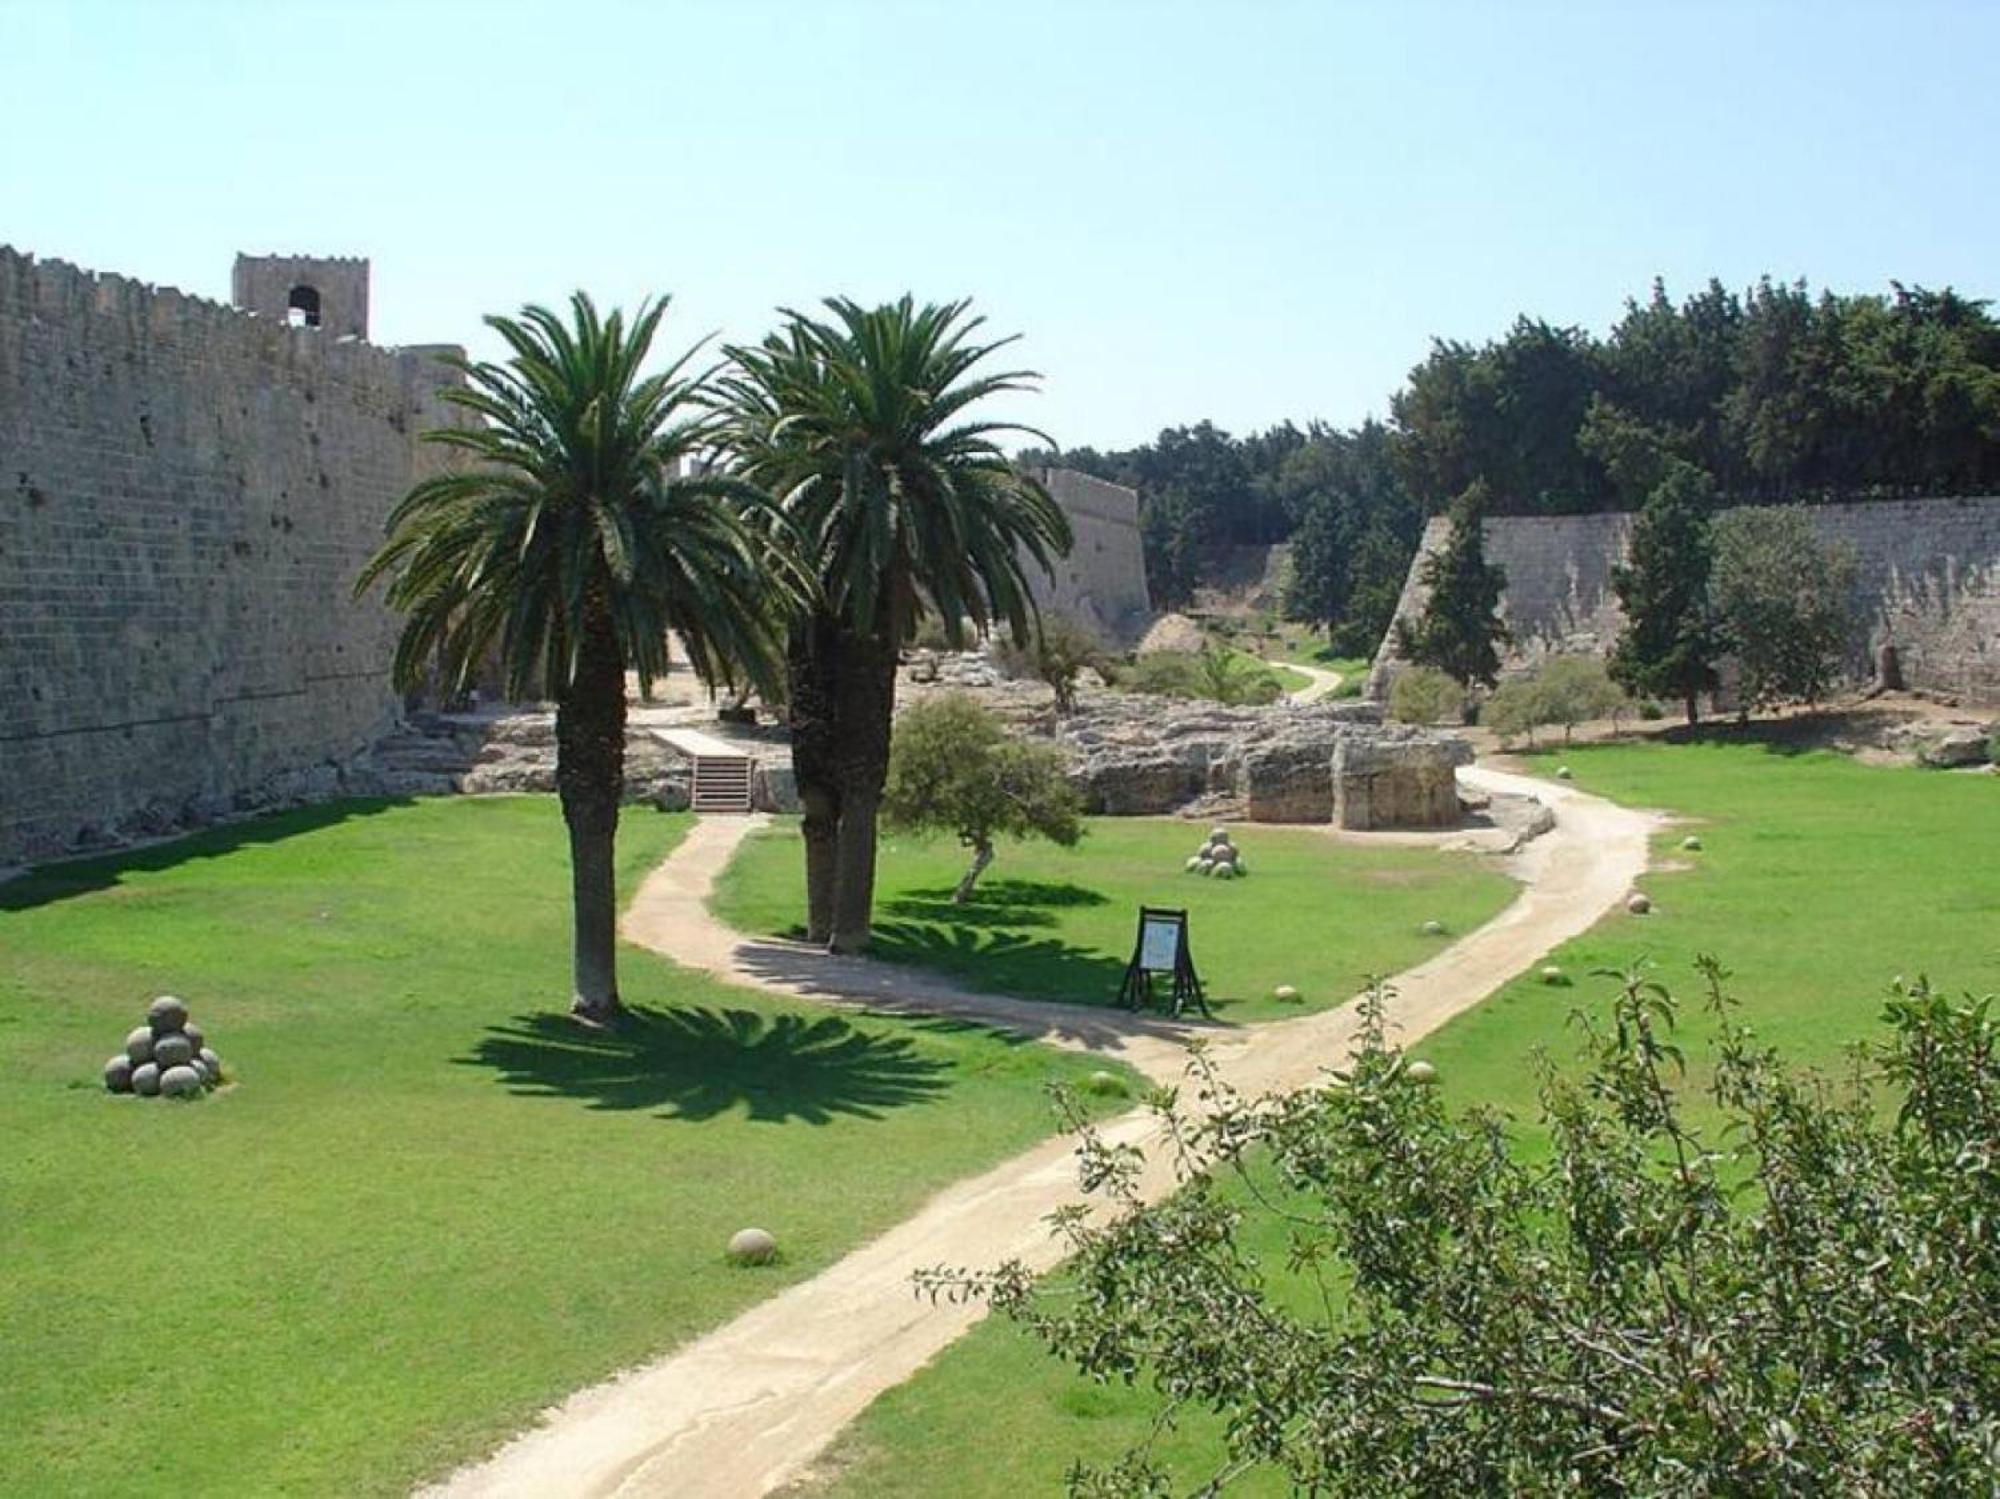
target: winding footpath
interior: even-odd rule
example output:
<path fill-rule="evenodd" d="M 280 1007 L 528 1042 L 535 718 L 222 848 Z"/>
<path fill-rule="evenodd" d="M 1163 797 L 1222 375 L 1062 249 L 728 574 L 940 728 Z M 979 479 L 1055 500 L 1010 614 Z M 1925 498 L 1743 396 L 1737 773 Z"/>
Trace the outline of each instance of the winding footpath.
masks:
<path fill-rule="evenodd" d="M 1338 690 L 1344 679 L 1343 674 L 1296 661 L 1286 660 L 1273 663 L 1310 678 L 1310 685 L 1288 695 L 1288 701 L 1296 706 L 1318 701 Z"/>
<path fill-rule="evenodd" d="M 573 1395 L 488 1459 L 461 1470 L 427 1493 L 442 1496 L 674 1496 L 678 1499 L 751 1499 L 795 1478 L 876 1395 L 909 1377 L 985 1314 L 981 1305 L 933 1304 L 914 1295 L 909 1277 L 920 1267 L 993 1265 L 1013 1257 L 1040 1271 L 1059 1259 L 1045 1218 L 1078 1196 L 1072 1141 L 1059 1136 L 935 1196 L 916 1214 L 822 1271 L 670 1354 Z M 735 983 L 823 1003 L 985 1020 L 1052 1044 L 1115 1056 L 1160 1082 L 1179 1077 L 1191 1027 L 1119 1011 L 1019 1001 L 966 991 L 910 970 L 831 956 L 795 943 L 744 938 L 709 915 L 706 900 L 716 877 L 761 818 L 704 819 L 643 884 L 621 925 L 627 939 Z M 1397 978 L 1388 1014 L 1393 1039 L 1407 1046 L 1460 1013 L 1614 908 L 1646 866 L 1653 817 L 1559 785 L 1476 766 L 1460 776 L 1474 790 L 1537 796 L 1555 811 L 1555 827 L 1508 858 L 1522 893 L 1494 920 Z M 1350 1052 L 1359 1022 L 1351 1005 L 1247 1028 L 1200 1027 L 1226 1079 L 1249 1094 L 1307 1086 Z M 1102 1125 L 1104 1138 L 1150 1150 L 1149 1192 L 1172 1186 L 1156 1118 L 1141 1108 Z"/>

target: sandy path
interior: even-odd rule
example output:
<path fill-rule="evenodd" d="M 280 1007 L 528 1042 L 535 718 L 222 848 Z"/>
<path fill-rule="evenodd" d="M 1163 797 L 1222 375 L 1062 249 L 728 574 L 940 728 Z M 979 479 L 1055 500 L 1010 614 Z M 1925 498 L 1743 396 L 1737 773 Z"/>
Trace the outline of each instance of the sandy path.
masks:
<path fill-rule="evenodd" d="M 741 1499 L 761 1495 L 798 1474 L 877 1394 L 907 1378 L 984 1314 L 981 1306 L 931 1305 L 912 1296 L 911 1271 L 928 1265 L 990 1265 L 1012 1256 L 1044 1269 L 1058 1258 L 1043 1219 L 1077 1194 L 1071 1142 L 1059 1137 L 940 1193 L 912 1217 L 828 1268 L 671 1354 L 574 1395 L 485 1462 L 457 1472 L 430 1493 L 455 1496 L 675 1496 L 679 1499 Z M 1183 1028 L 1113 1012 L 1020 1003 L 964 992 L 891 966 L 828 958 L 792 944 L 746 941 L 711 918 L 703 902 L 714 878 L 757 819 L 703 821 L 643 885 L 623 923 L 626 937 L 740 983 L 835 1002 L 982 1016 L 1060 1045 L 1106 1051 L 1161 1079 L 1179 1074 Z M 1556 809 L 1556 827 L 1509 861 L 1524 889 L 1495 920 L 1398 978 L 1389 1020 L 1404 1044 L 1427 1034 L 1611 910 L 1645 866 L 1653 818 L 1568 788 L 1478 767 L 1461 775 L 1479 790 L 1538 794 Z M 1232 1083 L 1251 1092 L 1304 1086 L 1350 1050 L 1358 1021 L 1352 1006 L 1252 1028 L 1209 1030 L 1213 1054 Z M 1159 1141 L 1152 1117 L 1136 1110 L 1106 1125 L 1107 1138 L 1147 1146 Z M 1162 1191 L 1171 1179 L 1156 1154 L 1151 1186 Z"/>
<path fill-rule="evenodd" d="M 1311 678 L 1311 685 L 1288 695 L 1288 701 L 1293 704 L 1307 704 L 1320 700 L 1337 690 L 1344 679 L 1343 674 L 1296 661 L 1286 660 L 1273 663 Z"/>

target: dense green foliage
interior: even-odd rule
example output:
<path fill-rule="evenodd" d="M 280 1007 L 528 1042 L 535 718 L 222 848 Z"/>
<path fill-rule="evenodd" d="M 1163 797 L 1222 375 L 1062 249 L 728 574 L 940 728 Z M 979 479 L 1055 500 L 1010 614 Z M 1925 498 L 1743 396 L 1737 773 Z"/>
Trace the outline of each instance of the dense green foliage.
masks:
<path fill-rule="evenodd" d="M 803 574 L 761 516 L 768 504 L 759 490 L 722 476 L 679 477 L 683 461 L 705 441 L 706 380 L 683 375 L 691 350 L 659 373 L 642 376 L 666 303 L 642 304 L 629 327 L 619 311 L 601 318 L 588 296 L 575 294 L 569 324 L 540 306 L 486 321 L 512 351 L 505 365 L 446 358 L 466 381 L 442 392 L 475 421 L 425 435 L 469 461 L 418 483 L 389 516 L 389 537 L 361 573 L 357 594 L 386 576 L 388 602 L 407 616 L 393 662 L 399 684 L 418 687 L 435 665 L 447 693 L 463 689 L 488 655 L 497 657 L 509 697 L 556 699 L 557 787 L 571 838 L 574 919 L 573 1008 L 596 1020 L 618 1013 L 612 872 L 623 777 L 627 672 L 636 674 L 642 693 L 665 671 L 671 632 L 704 682 L 775 681 L 783 613 L 801 597 Z"/>
<path fill-rule="evenodd" d="M 1418 579 L 1429 592 L 1423 610 L 1415 622 L 1398 621 L 1397 645 L 1401 654 L 1413 664 L 1437 668 L 1465 687 L 1494 684 L 1499 674 L 1498 646 L 1508 637 L 1497 611 L 1506 583 L 1504 568 L 1486 561 L 1483 530 L 1486 496 L 1483 484 L 1474 483 L 1452 505 L 1450 529 L 1443 546 L 1423 560 Z"/>
<path fill-rule="evenodd" d="M 1990 492 L 2000 485 L 2000 328 L 1981 300 L 1894 284 L 1890 295 L 1821 293 L 1764 279 L 1740 295 L 1714 283 L 1677 304 L 1657 282 L 1645 301 L 1632 301 L 1606 336 L 1523 317 L 1502 337 L 1481 345 L 1440 339 L 1391 400 L 1388 427 L 1369 421 L 1350 431 L 1286 424 L 1238 440 L 1208 423 L 1168 429 L 1137 449 L 1036 454 L 1139 489 L 1148 576 L 1157 605 L 1175 608 L 1189 600 L 1216 547 L 1290 540 L 1295 564 L 1285 606 L 1290 617 L 1330 631 L 1343 652 L 1370 653 L 1385 632 L 1425 516 L 1439 513 L 1476 481 L 1489 487 L 1494 513 L 1576 513 L 1639 507 L 1676 461 L 1707 477 L 1711 505 Z"/>
<path fill-rule="evenodd" d="M 884 823 L 890 830 L 925 835 L 945 832 L 972 851 L 972 862 L 951 896 L 958 905 L 970 899 L 976 881 L 993 860 L 995 838 L 1044 838 L 1068 848 L 1082 837 L 1080 798 L 1067 779 L 1065 754 L 1053 744 L 1010 735 L 994 715 L 965 693 L 946 693 L 911 706 L 897 719 L 882 809 Z"/>
<path fill-rule="evenodd" d="M 1029 640 L 1024 643 L 1002 638 L 991 649 L 997 665 L 1010 677 L 1037 679 L 1052 689 L 1058 714 L 1074 711 L 1079 678 L 1085 669 L 1102 669 L 1106 654 L 1104 644 L 1091 629 L 1067 613 L 1051 613 L 1038 618 Z"/>
<path fill-rule="evenodd" d="M 1274 667 L 1242 651 L 1211 641 L 1200 652 L 1156 651 L 1142 654 L 1116 673 L 1116 685 L 1124 690 L 1188 700 L 1205 700 L 1231 706 L 1275 703 L 1288 689 Z M 1300 676 L 1298 686 L 1308 685 Z"/>
<path fill-rule="evenodd" d="M 1818 701 L 1826 697 L 1843 668 L 1854 633 L 1852 601 L 1857 563 L 1852 547 L 1820 541 L 1801 507 L 1747 507 L 1718 518 L 1714 530 L 1715 564 L 1711 583 L 1717 624 L 1737 671 L 1737 694 L 1746 708 Z"/>
<path fill-rule="evenodd" d="M 1389 715 L 1398 722 L 1421 725 L 1455 724 L 1465 722 L 1470 697 L 1464 685 L 1436 667 L 1416 666 L 1398 671 L 1390 682 Z"/>
<path fill-rule="evenodd" d="M 1087 820 L 1088 836 L 1073 850 L 1040 841 L 999 840 L 998 857 L 1005 874 L 986 879 L 963 906 L 949 899 L 964 866 L 956 848 L 893 836 L 884 841 L 875 957 L 937 970 L 970 987 L 1032 999 L 1105 1006 L 1114 1005 L 1132 946 L 1139 905 L 1187 907 L 1192 951 L 1217 1017 L 1232 1023 L 1298 1015 L 1302 1006 L 1274 1000 L 1277 985 L 1295 986 L 1306 1010 L 1341 1003 L 1358 991 L 1370 971 L 1397 969 L 1437 950 L 1438 940 L 1421 929 L 1435 919 L 1450 932 L 1467 932 L 1499 911 L 1513 895 L 1512 882 L 1473 858 L 1408 848 L 1356 848 L 1312 830 L 1267 827 L 1239 830 L 1237 842 L 1253 877 L 1229 883 L 1188 877 L 1182 866 L 1200 841 L 1200 828 L 1176 819 L 1101 817 Z M 800 883 L 796 824 L 786 820 L 748 841 L 718 882 L 713 902 L 717 915 L 742 932 L 783 934 L 795 931 Z"/>
<path fill-rule="evenodd" d="M 1630 701 L 1609 675 L 1604 662 L 1594 655 L 1566 655 L 1549 658 L 1530 675 L 1507 679 L 1480 706 L 1479 722 L 1506 741 L 1526 734 L 1532 743 L 1533 730 L 1546 725 L 1562 725 L 1566 743 L 1576 725 L 1594 719 L 1616 716 L 1630 707 Z"/>
<path fill-rule="evenodd" d="M 569 1392 L 700 1335 L 903 1220 L 940 1188 L 1019 1152 L 1054 1127 L 1044 1085 L 1083 1079 L 1107 1060 L 1031 1047 L 979 1030 L 848 1014 L 713 982 L 636 948 L 624 952 L 625 1021 L 591 1030 L 545 1006 L 566 972 L 566 849 L 552 797 L 346 803 L 289 813 L 102 860 L 52 866 L 0 885 L 0 1137 L 0 1489 L 19 1494 L 397 1495 L 489 1450 Z M 228 1064 L 234 1085 L 186 1106 L 105 1093 L 102 1062 L 161 992 L 182 997 Z M 631 808 L 618 845 L 619 886 L 628 893 L 691 825 L 687 817 Z M 729 1234 L 753 1221 L 778 1235 L 783 1261 L 753 1272 L 731 1267 L 721 1251 Z"/>
<path fill-rule="evenodd" d="M 2000 1273 L 2000 1032 L 1989 1000 L 1954 1000 L 1920 980 L 1895 990 L 1860 1077 L 1839 1088 L 1791 1069 L 1738 1018 L 1720 965 L 1702 960 L 1715 1044 L 1701 1071 L 1713 1125 L 1689 1118 L 1676 1002 L 1641 966 L 1621 975 L 1606 1017 L 1584 1024 L 1582 1077 L 1540 1066 L 1539 1107 L 1551 1154 L 1532 1165 L 1510 1151 L 1506 1121 L 1486 1110 L 1454 1117 L 1431 1085 L 1431 1069 L 1388 1044 L 1379 994 L 1365 1010 L 1361 1048 L 1322 1088 L 1255 1100 L 1237 1095 L 1199 1055 L 1193 1064 L 1200 1111 L 1169 1102 L 1179 1191 L 1154 1204 L 1140 1193 L 1142 1159 L 1084 1129 L 1082 1178 L 1114 1211 L 1058 1219 L 1073 1262 L 1053 1294 L 1019 1267 L 924 1276 L 934 1291 L 986 1294 L 1087 1376 L 1150 1380 L 1170 1403 L 1209 1407 L 1228 1422 L 1214 1485 L 1252 1466 L 1282 1471 L 1300 1491 L 1329 1495 L 1533 1492 L 1822 1494 L 1829 1474 L 1861 1493 L 1976 1492 L 2000 1464 Z M 1239 1236 L 1246 1212 L 1228 1177 L 1287 1225 L 1288 1263 L 1319 1295 L 1277 1297 Z M 1068 1491 L 1094 1499 L 1165 1494 L 1169 1477 L 1142 1444 L 1112 1463 L 1072 1470 Z"/>
<path fill-rule="evenodd" d="M 1708 503 L 1713 488 L 1699 471 L 1680 463 L 1656 486 L 1634 521 L 1627 561 L 1613 569 L 1612 585 L 1627 621 L 1610 657 L 1612 679 L 1634 694 L 1680 698 L 1690 725 L 1697 721 L 1699 695 L 1717 685 L 1715 661 L 1722 647 L 1709 594 L 1714 552 Z"/>

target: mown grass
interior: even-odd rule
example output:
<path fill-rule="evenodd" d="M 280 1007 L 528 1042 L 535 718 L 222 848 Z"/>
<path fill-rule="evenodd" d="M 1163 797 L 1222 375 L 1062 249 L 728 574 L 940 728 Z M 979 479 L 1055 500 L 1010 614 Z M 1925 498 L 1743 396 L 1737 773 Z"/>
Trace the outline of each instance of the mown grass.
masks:
<path fill-rule="evenodd" d="M 1232 831 L 1249 876 L 1223 883 L 1182 870 L 1205 837 L 1206 826 L 1164 819 L 1097 818 L 1074 850 L 1039 842 L 1006 841 L 970 903 L 955 907 L 949 898 L 967 857 L 952 841 L 883 840 L 878 881 L 874 953 L 885 960 L 928 967 L 977 989 L 1079 1004 L 1112 1005 L 1131 954 L 1140 904 L 1188 909 L 1191 950 L 1218 1019 L 1250 1022 L 1344 1002 L 1373 974 L 1407 967 L 1498 912 L 1513 896 L 1512 882 L 1470 857 L 1416 849 L 1363 849 L 1302 829 L 1242 825 Z M 748 841 L 719 882 L 713 904 L 721 918 L 746 933 L 795 933 L 804 909 L 802 858 L 797 823 L 787 820 Z M 1281 983 L 1300 990 L 1302 1005 L 1279 1004 L 1271 993 Z M 1443 923 L 1447 937 L 1426 936 L 1420 928 L 1431 919 Z"/>
<path fill-rule="evenodd" d="M 1938 981 L 1983 994 L 2000 988 L 2000 782 L 1993 778 L 1868 767 L 1829 753 L 1791 755 L 1746 744 L 1654 744 L 1571 748 L 1537 757 L 1542 768 L 1570 764 L 1577 785 L 1628 804 L 1666 809 L 1690 820 L 1658 838 L 1655 871 L 1641 882 L 1656 904 L 1644 918 L 1618 912 L 1552 956 L 1571 982 L 1568 987 L 1523 976 L 1413 1049 L 1434 1062 L 1452 1104 L 1493 1106 L 1513 1116 L 1520 1149 L 1531 1157 L 1546 1148 L 1535 1122 L 1535 1051 L 1571 1066 L 1577 1041 L 1569 1016 L 1579 1008 L 1604 1014 L 1611 986 L 1590 972 L 1645 962 L 1681 996 L 1692 1114 L 1700 1118 L 1707 1022 L 1699 1010 L 1694 954 L 1712 951 L 1734 970 L 1741 1018 L 1796 1062 L 1839 1072 L 1851 1044 L 1873 1034 L 1887 983 L 1925 969 Z M 912 1499 L 926 1492 L 995 1497 L 1060 1492 L 1064 1470 L 1079 1456 L 1102 1462 L 1146 1437 L 1162 1405 L 1150 1389 L 1094 1384 L 1070 1373 L 1011 1323 L 988 1320 L 915 1379 L 885 1395 L 842 1437 L 817 1479 L 799 1488 L 819 1499 Z M 1157 1447 L 1189 1489 L 1216 1469 L 1223 1446 L 1217 1422 L 1196 1411 Z M 1283 1263 L 1282 1234 L 1270 1219 L 1252 1220 L 1245 1238 L 1271 1267 Z M 1286 1491 L 1270 1473 L 1250 1473 L 1230 1485 L 1230 1494 L 1277 1495 Z M 1689 832 L 1703 841 L 1698 853 L 1678 847 Z"/>
<path fill-rule="evenodd" d="M 1043 1084 L 1103 1065 L 960 1025 L 838 1015 L 717 985 L 634 948 L 621 955 L 629 1025 L 595 1034 L 568 1022 L 568 883 L 564 834 L 552 798 L 349 805 L 286 815 L 116 859 L 61 866 L 0 886 L 0 1140 L 0 1489 L 21 1493 L 388 1494 L 481 1453 L 573 1388 L 668 1348 L 816 1270 L 914 1210 L 937 1188 L 1026 1146 L 1054 1127 Z M 234 1086 L 195 1104 L 106 1095 L 98 1071 L 155 993 L 182 995 L 229 1067 Z M 683 834 L 685 817 L 627 812 L 619 870 L 627 888 Z M 783 1262 L 753 1271 L 726 1265 L 728 1233 L 753 1222 L 778 1235 Z"/>

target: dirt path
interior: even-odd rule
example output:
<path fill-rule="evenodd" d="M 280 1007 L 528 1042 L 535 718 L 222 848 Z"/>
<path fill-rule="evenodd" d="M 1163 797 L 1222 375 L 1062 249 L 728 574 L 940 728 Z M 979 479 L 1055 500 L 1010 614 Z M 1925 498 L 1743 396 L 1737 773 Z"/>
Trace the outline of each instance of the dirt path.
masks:
<path fill-rule="evenodd" d="M 1300 662 L 1287 660 L 1273 663 L 1311 678 L 1311 685 L 1288 695 L 1288 701 L 1293 704 L 1308 704 L 1319 700 L 1337 691 L 1344 679 L 1343 674 Z"/>
<path fill-rule="evenodd" d="M 909 1276 L 919 1266 L 993 1264 L 1013 1256 L 1040 1270 L 1057 1258 L 1044 1218 L 1077 1195 L 1071 1143 L 1059 1137 L 941 1192 L 913 1216 L 806 1282 L 793 1286 L 691 1344 L 568 1399 L 486 1461 L 455 1474 L 430 1493 L 454 1496 L 675 1496 L 679 1499 L 748 1499 L 794 1478 L 877 1394 L 907 1378 L 984 1314 L 979 1306 L 932 1305 L 913 1297 Z M 627 938 L 740 983 L 832 1002 L 980 1016 L 1059 1045 L 1105 1051 L 1162 1080 L 1180 1072 L 1179 1028 L 1115 1012 L 1022 1003 L 959 991 L 904 969 L 825 957 L 792 944 L 744 940 L 709 916 L 704 901 L 713 881 L 757 819 L 705 820 L 645 882 L 623 922 Z M 1398 978 L 1390 1016 L 1397 1040 L 1409 1044 L 1447 1021 L 1613 908 L 1645 866 L 1653 818 L 1564 787 L 1480 767 L 1460 773 L 1475 789 L 1538 794 L 1556 810 L 1556 826 L 1509 861 L 1522 894 L 1494 920 Z M 1350 1050 L 1358 1022 L 1351 1005 L 1281 1023 L 1209 1030 L 1213 1053 L 1232 1083 L 1251 1092 L 1305 1086 Z M 1146 1147 L 1159 1142 L 1151 1116 L 1136 1110 L 1106 1125 L 1107 1138 Z M 1171 1181 L 1156 1152 L 1151 1187 L 1162 1191 Z"/>

